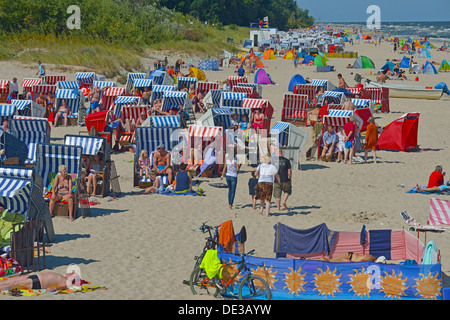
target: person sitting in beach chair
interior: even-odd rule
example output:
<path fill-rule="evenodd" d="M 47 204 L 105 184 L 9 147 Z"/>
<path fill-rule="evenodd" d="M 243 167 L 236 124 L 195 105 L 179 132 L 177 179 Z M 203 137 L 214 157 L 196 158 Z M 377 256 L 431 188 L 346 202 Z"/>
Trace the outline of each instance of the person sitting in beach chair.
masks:
<path fill-rule="evenodd" d="M 204 92 L 205 91 L 201 90 L 193 97 L 192 101 L 194 109 L 194 112 L 198 112 L 205 113 L 206 111 L 206 109 L 203 100 L 205 96 Z"/>
<path fill-rule="evenodd" d="M 67 168 L 65 165 L 61 165 L 58 169 L 59 173 L 56 177 L 53 184 L 52 189 L 53 190 L 52 195 L 50 199 L 49 206 L 49 210 L 52 215 L 53 211 L 56 201 L 57 202 L 63 199 L 68 203 L 69 218 L 72 222 L 74 220 L 73 211 L 74 207 L 73 202 L 74 202 L 72 190 L 73 188 L 73 184 L 71 178 L 67 172 Z"/>
<path fill-rule="evenodd" d="M 421 192 L 438 192 L 443 191 L 448 189 L 450 188 L 446 185 L 444 183 L 445 172 L 441 172 L 443 171 L 443 169 L 441 165 L 437 165 L 434 170 L 430 175 L 427 187 L 426 188 L 422 188 L 417 185 L 416 187 L 416 191 L 420 193 Z"/>
<path fill-rule="evenodd" d="M 55 114 L 54 122 L 53 126 L 57 127 L 57 124 L 60 117 L 63 116 L 64 120 L 64 126 L 67 127 L 68 123 L 68 117 L 71 113 L 71 112 L 70 108 L 66 105 L 66 100 L 64 99 L 62 99 L 61 104 L 58 108 Z"/>
<path fill-rule="evenodd" d="M 326 132 L 324 133 L 322 138 L 323 146 L 321 157 L 320 157 L 322 161 L 324 161 L 331 162 L 332 156 L 332 155 L 335 151 L 336 146 L 338 142 L 338 137 L 332 126 L 329 125 Z"/>
<path fill-rule="evenodd" d="M 165 150 L 165 146 L 162 144 L 160 145 L 159 145 L 156 152 L 154 153 L 153 158 L 153 171 L 158 175 L 167 175 L 168 177 L 168 183 L 171 184 L 173 180 L 173 172 L 170 166 L 171 161 L 171 157 L 170 153 Z"/>
<path fill-rule="evenodd" d="M 91 196 L 95 196 L 96 195 L 97 187 L 97 180 L 101 179 L 103 175 L 103 170 L 104 164 L 99 155 L 98 154 L 94 156 L 94 160 L 90 162 L 88 173 L 87 182 L 87 191 Z M 92 187 L 92 194 L 91 191 L 91 185 Z"/>

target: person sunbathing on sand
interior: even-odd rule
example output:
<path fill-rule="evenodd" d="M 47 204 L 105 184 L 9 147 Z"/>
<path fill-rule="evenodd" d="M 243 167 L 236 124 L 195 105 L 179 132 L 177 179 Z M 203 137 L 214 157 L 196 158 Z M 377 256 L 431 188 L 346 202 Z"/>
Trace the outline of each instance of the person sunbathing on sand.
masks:
<path fill-rule="evenodd" d="M 64 276 L 54 272 L 44 272 L 37 275 L 32 275 L 27 277 L 21 276 L 17 276 L 9 278 L 0 282 L 0 291 L 17 289 L 38 290 L 43 289 L 47 291 L 45 292 L 50 292 L 58 290 L 68 289 L 74 285 L 74 281 L 77 277 L 76 272 L 69 273 Z"/>

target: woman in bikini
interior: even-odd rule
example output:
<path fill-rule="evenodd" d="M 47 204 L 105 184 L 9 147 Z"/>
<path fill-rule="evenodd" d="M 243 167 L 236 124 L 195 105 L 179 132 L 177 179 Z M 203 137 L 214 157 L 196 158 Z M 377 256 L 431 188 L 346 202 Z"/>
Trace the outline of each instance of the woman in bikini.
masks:
<path fill-rule="evenodd" d="M 67 167 L 62 164 L 59 168 L 59 173 L 56 177 L 53 185 L 52 190 L 54 190 L 50 199 L 49 210 L 52 215 L 55 203 L 63 199 L 68 202 L 69 214 L 69 218 L 72 222 L 74 220 L 73 213 L 73 208 L 72 181 L 70 177 L 67 172 Z"/>
<path fill-rule="evenodd" d="M 61 104 L 58 109 L 55 115 L 54 124 L 55 128 L 57 126 L 58 120 L 62 115 L 64 118 L 64 126 L 67 127 L 68 119 L 69 114 L 70 116 L 70 110 L 68 106 L 66 104 L 66 100 L 64 99 L 62 99 Z"/>
<path fill-rule="evenodd" d="M 54 106 L 55 98 L 53 94 L 51 93 L 50 92 L 47 98 L 46 97 L 47 102 L 46 107 L 46 114 L 50 115 L 53 111 L 54 113 Z"/>
<path fill-rule="evenodd" d="M 94 160 L 91 162 L 90 166 L 87 184 L 87 190 L 88 194 L 90 194 L 91 188 L 91 183 L 93 187 L 93 191 L 91 195 L 91 196 L 95 196 L 96 194 L 97 183 L 97 179 L 100 178 L 100 174 L 102 173 L 103 163 L 98 154 L 94 156 Z"/>
<path fill-rule="evenodd" d="M 259 109 L 256 109 L 253 118 L 253 122 L 252 126 L 254 130 L 255 129 L 257 134 L 259 134 L 260 130 L 261 128 L 262 130 L 263 124 L 264 114 L 261 113 Z"/>

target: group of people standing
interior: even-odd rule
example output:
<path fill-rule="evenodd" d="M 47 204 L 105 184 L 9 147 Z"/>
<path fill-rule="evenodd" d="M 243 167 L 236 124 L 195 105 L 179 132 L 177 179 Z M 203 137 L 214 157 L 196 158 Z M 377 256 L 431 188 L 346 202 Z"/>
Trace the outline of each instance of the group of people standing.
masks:
<path fill-rule="evenodd" d="M 260 158 L 260 163 L 252 173 L 252 175 L 248 182 L 249 191 L 252 201 L 252 207 L 255 211 L 258 199 L 260 203 L 260 209 L 259 213 L 269 217 L 271 205 L 272 197 L 274 197 L 278 211 L 282 210 L 281 206 L 288 211 L 287 201 L 292 192 L 292 170 L 290 160 L 284 157 L 279 148 L 273 148 L 270 155 L 262 155 Z M 227 154 L 226 159 L 222 173 L 221 179 L 225 178 L 228 186 L 228 204 L 230 209 L 233 209 L 234 200 L 237 188 L 238 176 L 241 165 L 235 155 Z"/>

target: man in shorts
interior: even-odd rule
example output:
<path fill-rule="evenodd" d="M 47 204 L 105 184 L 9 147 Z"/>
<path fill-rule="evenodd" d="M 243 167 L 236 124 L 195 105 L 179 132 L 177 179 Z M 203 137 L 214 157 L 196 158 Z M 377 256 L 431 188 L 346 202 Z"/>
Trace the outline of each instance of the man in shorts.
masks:
<path fill-rule="evenodd" d="M 170 153 L 165 150 L 165 146 L 162 144 L 158 146 L 158 148 L 157 152 L 155 152 L 153 160 L 154 164 L 154 171 L 159 175 L 163 174 L 167 174 L 169 184 L 171 184 L 173 179 L 172 169 L 170 167 Z"/>
<path fill-rule="evenodd" d="M 272 159 L 272 163 L 278 168 L 278 172 L 280 179 L 280 184 L 276 183 L 273 184 L 273 196 L 275 200 L 278 210 L 281 211 L 281 203 L 285 210 L 289 210 L 289 209 L 286 203 L 288 198 L 292 192 L 292 171 L 291 164 L 290 160 L 284 157 L 282 153 L 281 149 L 278 148 L 277 158 Z M 283 202 L 281 202 L 282 195 L 283 193 Z"/>
<path fill-rule="evenodd" d="M 356 129 L 355 119 L 354 116 L 350 116 L 349 120 L 344 126 L 345 143 L 344 148 L 345 146 L 344 153 L 344 162 L 342 163 L 346 164 L 348 160 L 350 165 L 354 162 L 352 162 L 353 158 L 355 145 Z"/>

